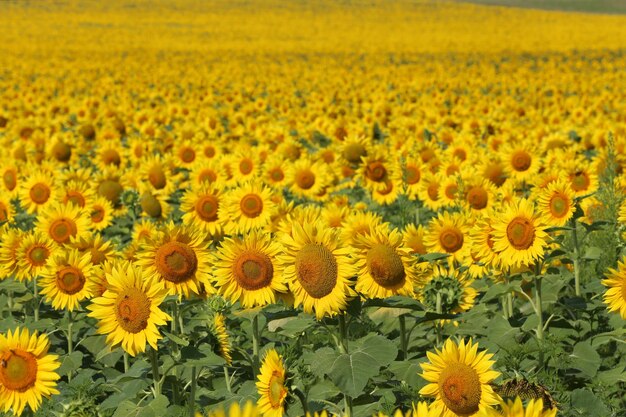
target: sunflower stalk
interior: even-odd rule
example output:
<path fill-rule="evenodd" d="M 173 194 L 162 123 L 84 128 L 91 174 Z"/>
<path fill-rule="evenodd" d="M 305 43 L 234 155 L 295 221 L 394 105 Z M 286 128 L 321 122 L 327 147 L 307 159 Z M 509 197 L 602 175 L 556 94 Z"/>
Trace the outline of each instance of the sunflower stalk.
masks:
<path fill-rule="evenodd" d="M 252 359 L 253 365 L 253 373 L 255 380 L 259 370 L 259 349 L 260 335 L 258 321 L 258 314 L 255 314 L 252 321 L 253 355 Z"/>
<path fill-rule="evenodd" d="M 193 366 L 191 370 L 191 385 L 190 389 L 189 408 L 189 415 L 190 417 L 194 417 L 195 413 L 195 401 L 197 381 L 197 374 L 196 376 L 197 371 L 196 366 Z"/>
<path fill-rule="evenodd" d="M 403 355 L 403 359 L 406 360 L 408 359 L 408 343 L 406 329 L 406 320 L 404 315 L 400 315 L 399 317 L 400 337 L 401 348 Z"/>
<path fill-rule="evenodd" d="M 571 222 L 573 245 L 574 243 L 574 255 L 573 264 L 574 268 L 575 290 L 575 294 L 578 298 L 581 296 L 580 277 L 580 252 L 577 231 L 577 223 L 575 218 L 572 218 Z"/>
<path fill-rule="evenodd" d="M 73 315 L 72 311 L 68 310 L 67 312 L 68 320 L 67 331 L 66 338 L 67 336 L 68 355 L 72 353 L 73 351 Z M 68 373 L 68 382 L 71 382 L 72 378 L 72 373 L 71 369 Z"/>
<path fill-rule="evenodd" d="M 341 353 L 348 354 L 348 331 L 345 318 L 345 313 L 343 313 L 338 316 L 340 342 L 338 347 Z M 352 414 L 352 398 L 348 394 L 344 394 L 344 417 L 350 417 Z"/>
<path fill-rule="evenodd" d="M 302 412 L 303 415 L 307 415 L 308 411 L 306 395 L 296 386 L 292 386 L 291 391 L 297 396 L 301 403 L 303 411 Z"/>
<path fill-rule="evenodd" d="M 441 346 L 442 342 L 442 338 L 441 329 L 440 323 L 436 320 L 434 321 L 436 336 L 436 342 L 438 347 Z M 442 314 L 442 298 L 441 293 L 437 290 L 436 297 L 436 313 L 438 314 Z"/>
<path fill-rule="evenodd" d="M 33 296 L 34 306 L 34 321 L 37 322 L 39 321 L 39 302 L 38 291 L 37 278 L 36 276 L 33 280 L 34 288 Z"/>
<path fill-rule="evenodd" d="M 153 380 L 154 388 L 153 387 L 154 393 L 154 397 L 157 398 L 161 393 L 161 384 L 159 376 L 159 372 L 158 355 L 157 350 L 151 347 L 150 346 L 149 353 L 149 357 L 151 365 L 152 371 Z"/>
<path fill-rule="evenodd" d="M 229 393 L 232 393 L 231 382 L 231 378 L 229 374 L 228 366 L 224 366 L 223 368 L 224 372 L 224 376 L 227 390 Z"/>
<path fill-rule="evenodd" d="M 129 356 L 127 352 L 125 350 L 123 356 L 124 373 L 127 373 L 129 369 Z"/>

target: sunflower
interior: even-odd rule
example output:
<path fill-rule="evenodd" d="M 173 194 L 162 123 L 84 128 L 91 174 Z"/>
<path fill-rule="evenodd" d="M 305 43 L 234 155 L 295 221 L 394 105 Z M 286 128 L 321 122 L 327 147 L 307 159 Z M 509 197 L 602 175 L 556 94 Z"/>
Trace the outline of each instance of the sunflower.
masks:
<path fill-rule="evenodd" d="M 9 329 L 8 335 L 0 334 L 0 406 L 6 414 L 10 409 L 18 416 L 22 414 L 26 405 L 34 412 L 39 408 L 43 396 L 48 396 L 60 393 L 56 388 L 56 381 L 61 378 L 56 371 L 60 364 L 57 355 L 47 354 L 50 344 L 47 335 L 43 334 L 38 336 L 36 332 L 31 335 L 27 329 L 22 329 L 18 327 L 12 333 Z"/>
<path fill-rule="evenodd" d="M 444 205 L 445 205 L 445 201 L 442 195 L 441 184 L 445 178 L 440 175 L 430 173 L 426 173 L 419 183 L 418 197 L 426 207 L 434 211 L 436 211 Z"/>
<path fill-rule="evenodd" d="M 209 258 L 209 253 L 204 242 L 205 236 L 201 231 L 185 226 L 175 226 L 171 223 L 152 239 L 145 243 L 137 261 L 138 266 L 143 267 L 146 279 L 164 285 L 171 295 L 177 294 L 188 298 L 190 293 L 201 294 L 201 284 L 210 292 L 214 292 L 209 280 L 210 269 Z"/>
<path fill-rule="evenodd" d="M 150 155 L 143 158 L 139 163 L 139 169 L 138 173 L 141 180 L 147 182 L 156 190 L 160 190 L 165 188 L 173 183 L 176 176 L 174 173 L 174 165 L 169 157 L 164 157 L 160 155 Z"/>
<path fill-rule="evenodd" d="M 157 221 L 162 221 L 166 220 L 171 210 L 170 205 L 168 202 L 169 196 L 169 190 L 165 189 L 157 190 L 155 189 L 147 183 L 140 183 L 136 190 L 139 192 L 139 205 L 141 208 L 141 216 Z"/>
<path fill-rule="evenodd" d="M 25 208 L 28 213 L 36 213 L 41 209 L 56 201 L 59 194 L 59 190 L 55 183 L 53 176 L 46 172 L 39 170 L 34 170 L 19 186 L 18 195 L 21 205 Z"/>
<path fill-rule="evenodd" d="M 230 340 L 227 332 L 226 331 L 225 321 L 226 319 L 224 315 L 220 313 L 215 313 L 212 324 L 212 330 L 215 337 L 217 338 L 219 354 L 226 362 L 228 366 L 232 365 L 231 346 Z"/>
<path fill-rule="evenodd" d="M 567 175 L 571 185 L 570 186 L 577 198 L 578 197 L 594 193 L 598 190 L 599 181 L 597 174 L 593 173 L 588 164 L 582 163 L 576 165 L 572 164 L 568 164 Z"/>
<path fill-rule="evenodd" d="M 42 277 L 37 284 L 42 287 L 41 294 L 45 296 L 46 301 L 51 303 L 53 307 L 58 310 L 67 309 L 71 312 L 79 306 L 79 302 L 84 299 L 92 296 L 94 292 L 94 283 L 92 279 L 93 267 L 90 254 L 85 254 L 81 255 L 76 248 L 72 250 L 62 250 L 52 257 L 47 266 L 42 273 Z"/>
<path fill-rule="evenodd" d="M 475 213 L 482 213 L 492 207 L 495 199 L 495 188 L 493 184 L 487 180 L 477 177 L 473 172 L 468 176 L 471 178 L 464 178 L 461 197 L 465 208 Z"/>
<path fill-rule="evenodd" d="M 24 233 L 18 229 L 12 229 L 10 228 L 0 232 L 0 280 L 16 274 L 18 267 L 18 250 L 21 245 Z"/>
<path fill-rule="evenodd" d="M 216 285 L 220 294 L 233 302 L 239 301 L 244 309 L 276 303 L 275 292 L 286 292 L 287 288 L 281 276 L 275 273 L 275 260 L 281 249 L 278 243 L 273 241 L 269 234 L 252 231 L 243 238 L 225 238 L 220 247 L 213 257 L 214 273 Z"/>
<path fill-rule="evenodd" d="M 388 178 L 383 181 L 384 186 L 373 188 L 375 189 L 370 190 L 372 200 L 380 205 L 388 205 L 394 203 L 400 195 L 404 192 L 402 182 L 402 171 L 398 168 L 390 171 Z"/>
<path fill-rule="evenodd" d="M 326 315 L 333 315 L 343 310 L 346 306 L 348 298 L 355 294 L 351 287 L 351 279 L 355 274 L 355 268 L 349 255 L 351 251 L 349 247 L 342 246 L 342 242 L 337 231 L 326 227 L 318 222 L 301 224 L 293 221 L 290 234 L 283 234 L 282 242 L 284 247 L 284 254 L 278 257 L 279 268 L 287 282 L 294 296 L 295 306 L 303 305 L 305 313 L 314 313 L 319 320 Z"/>
<path fill-rule="evenodd" d="M 75 181 L 69 181 L 62 189 L 62 197 L 61 201 L 65 204 L 73 204 L 81 208 L 91 205 L 95 195 L 94 191 L 88 182 Z"/>
<path fill-rule="evenodd" d="M 473 344 L 471 338 L 467 344 L 462 340 L 458 345 L 448 338 L 440 352 L 437 348 L 434 353 L 427 351 L 427 356 L 430 362 L 419 364 L 424 372 L 420 375 L 429 382 L 419 393 L 424 396 L 436 398 L 430 407 L 441 412 L 443 417 L 469 416 L 498 404 L 501 400 L 490 384 L 493 380 L 499 377 L 500 373 L 491 369 L 495 361 L 490 360 L 494 354 L 489 354 L 485 351 L 478 353 L 478 344 Z"/>
<path fill-rule="evenodd" d="M 93 159 L 97 167 L 101 169 L 101 170 L 111 166 L 123 168 L 126 166 L 126 158 L 124 154 L 124 150 L 121 145 L 111 141 L 102 143 L 96 151 L 95 157 Z"/>
<path fill-rule="evenodd" d="M 216 236 L 220 234 L 222 230 L 222 220 L 218 216 L 220 212 L 219 208 L 222 203 L 221 184 L 214 184 L 204 183 L 194 187 L 184 193 L 181 199 L 180 209 L 184 212 L 182 219 L 184 224 L 197 228 L 212 236 Z"/>
<path fill-rule="evenodd" d="M 486 408 L 479 413 L 476 417 L 556 417 L 558 411 L 556 408 L 545 410 L 544 409 L 543 399 L 530 399 L 525 408 L 520 397 L 516 397 L 515 400 L 509 400 L 500 404 L 502 411 L 500 412 L 492 408 Z"/>
<path fill-rule="evenodd" d="M 287 173 L 285 167 L 286 165 L 283 158 L 279 155 L 271 155 L 265 162 L 262 167 L 262 174 L 263 182 L 275 189 L 282 189 L 287 183 Z"/>
<path fill-rule="evenodd" d="M 370 146 L 368 138 L 363 134 L 360 135 L 350 134 L 341 143 L 340 155 L 342 162 L 344 162 L 348 165 L 354 168 L 361 164 L 363 158 L 367 157 Z"/>
<path fill-rule="evenodd" d="M 12 198 L 19 188 L 18 186 L 19 178 L 19 167 L 12 158 L 2 158 L 0 161 L 0 173 L 2 177 L 2 181 L 0 184 L 3 188 L 2 193 Z"/>
<path fill-rule="evenodd" d="M 382 218 L 377 214 L 370 211 L 360 212 L 362 211 L 357 211 L 352 214 L 348 215 L 344 222 L 341 230 L 342 238 L 349 243 L 354 243 L 358 237 L 358 236 L 370 233 L 383 223 Z"/>
<path fill-rule="evenodd" d="M 425 255 L 428 252 L 424 243 L 424 239 L 425 229 L 423 225 L 416 225 L 412 223 L 408 223 L 403 232 L 403 245 L 409 249 L 411 254 Z"/>
<path fill-rule="evenodd" d="M 608 305 L 607 309 L 611 312 L 619 311 L 622 318 L 626 319 L 626 263 L 623 259 L 618 262 L 618 269 L 609 268 L 606 279 L 602 280 L 602 284 L 608 288 L 603 297 L 604 303 Z"/>
<path fill-rule="evenodd" d="M 101 231 L 113 223 L 113 205 L 104 197 L 98 195 L 87 207 L 90 214 L 90 225 L 93 230 L 97 231 Z"/>
<path fill-rule="evenodd" d="M 5 195 L 0 195 L 0 226 L 6 222 L 10 223 L 13 219 L 14 215 L 14 211 L 13 206 L 9 198 L 4 196 Z"/>
<path fill-rule="evenodd" d="M 24 236 L 17 250 L 16 256 L 18 261 L 18 267 L 16 273 L 16 278 L 20 281 L 25 279 L 29 280 L 39 276 L 59 247 L 43 234 L 36 232 L 30 232 Z"/>
<path fill-rule="evenodd" d="M 564 180 L 559 180 L 550 183 L 540 194 L 537 200 L 538 204 L 538 208 L 542 211 L 547 222 L 551 226 L 564 226 L 572 217 L 575 210 L 575 206 L 574 202 L 575 194 L 571 188 L 569 183 Z"/>
<path fill-rule="evenodd" d="M 493 249 L 499 253 L 502 265 L 506 267 L 528 265 L 543 257 L 544 249 L 548 235 L 545 231 L 545 226 L 541 217 L 535 212 L 531 202 L 525 199 L 516 199 L 506 206 L 503 213 L 494 219 L 492 224 L 493 232 Z"/>
<path fill-rule="evenodd" d="M 287 178 L 287 182 L 290 186 L 290 190 L 294 195 L 315 200 L 320 192 L 329 184 L 330 176 L 327 171 L 326 165 L 319 161 L 314 162 L 307 158 L 301 158 L 289 165 L 286 172 Z"/>
<path fill-rule="evenodd" d="M 498 268 L 500 264 L 500 255 L 494 248 L 494 238 L 493 233 L 494 231 L 489 220 L 498 215 L 493 210 L 489 210 L 488 214 L 484 218 L 477 221 L 472 228 L 470 232 L 471 249 L 470 250 L 475 262 L 479 262 L 483 264 L 494 268 Z"/>
<path fill-rule="evenodd" d="M 427 403 L 422 401 L 423 402 L 413 403 L 412 406 L 412 412 L 411 417 L 441 417 L 441 410 L 437 409 L 431 405 Z"/>
<path fill-rule="evenodd" d="M 363 182 L 363 186 L 371 192 L 379 188 L 386 188 L 386 182 L 390 177 L 390 175 L 393 171 L 393 167 L 389 160 L 389 158 L 387 150 L 382 148 L 375 148 L 364 157 L 361 162 L 358 171 L 358 176 Z"/>
<path fill-rule="evenodd" d="M 503 162 L 498 159 L 489 159 L 482 162 L 479 168 L 480 175 L 484 178 L 490 182 L 496 187 L 500 187 L 506 182 L 508 178 L 505 167 Z"/>
<path fill-rule="evenodd" d="M 286 372 L 282 358 L 274 348 L 267 351 L 262 363 L 256 384 L 259 395 L 259 399 L 257 403 L 259 410 L 264 417 L 281 417 L 283 416 L 286 397 L 289 389 L 285 386 Z"/>
<path fill-rule="evenodd" d="M 416 278 L 409 249 L 403 246 L 403 235 L 395 229 L 391 230 L 386 224 L 376 228 L 373 232 L 357 237 L 355 244 L 359 251 L 356 257 L 356 266 L 359 270 L 355 289 L 360 293 L 370 298 L 384 298 L 394 295 L 413 296 L 413 288 Z"/>
<path fill-rule="evenodd" d="M 502 158 L 505 163 L 506 172 L 513 178 L 519 181 L 531 180 L 535 174 L 539 171 L 540 165 L 539 157 L 534 154 L 533 149 L 533 145 L 528 141 L 512 141 L 500 151 L 502 154 Z"/>
<path fill-rule="evenodd" d="M 36 230 L 47 236 L 59 245 L 68 244 L 71 238 L 78 238 L 87 236 L 89 233 L 90 222 L 86 211 L 74 205 L 64 205 L 56 203 L 42 211 L 37 220 Z"/>
<path fill-rule="evenodd" d="M 469 230 L 469 222 L 466 216 L 462 213 L 452 213 L 444 212 L 438 214 L 437 218 L 431 220 L 428 226 L 428 230 L 425 234 L 424 238 L 424 242 L 427 248 L 430 252 L 451 254 L 450 261 L 455 260 L 462 264 L 468 258 L 470 253 Z"/>
<path fill-rule="evenodd" d="M 227 155 L 230 159 L 233 172 L 233 176 L 237 183 L 242 183 L 251 180 L 257 176 L 260 169 L 260 162 L 257 149 L 253 150 L 246 146 L 244 148 L 240 147 L 233 155 Z"/>
<path fill-rule="evenodd" d="M 168 293 L 160 284 L 151 281 L 144 276 L 141 268 L 126 261 L 121 261 L 111 268 L 111 273 L 105 274 L 108 287 L 102 296 L 92 299 L 92 303 L 87 308 L 91 311 L 88 315 L 99 320 L 98 327 L 98 333 L 107 335 L 107 343 L 114 345 L 121 344 L 122 348 L 132 356 L 145 351 L 147 343 L 157 350 L 157 341 L 162 338 L 156 326 L 167 324 L 165 323 L 172 318 L 158 308 Z"/>
<path fill-rule="evenodd" d="M 414 200 L 418 198 L 420 180 L 421 180 L 423 175 L 421 170 L 423 169 L 422 164 L 418 158 L 412 157 L 410 156 L 405 159 L 402 171 L 403 175 L 403 181 L 405 189 L 404 191 L 410 200 Z"/>
<path fill-rule="evenodd" d="M 271 200 L 272 194 L 269 188 L 258 182 L 248 182 L 237 187 L 230 191 L 224 200 L 224 204 L 220 208 L 217 215 L 227 220 L 225 227 L 227 233 L 233 234 L 246 233 L 253 229 L 266 227 L 269 223 L 272 216 L 276 210 L 276 204 Z"/>
<path fill-rule="evenodd" d="M 210 159 L 211 160 L 200 159 L 193 164 L 190 168 L 189 177 L 193 187 L 199 186 L 205 183 L 223 183 L 227 180 L 227 175 L 224 169 L 220 158 Z"/>

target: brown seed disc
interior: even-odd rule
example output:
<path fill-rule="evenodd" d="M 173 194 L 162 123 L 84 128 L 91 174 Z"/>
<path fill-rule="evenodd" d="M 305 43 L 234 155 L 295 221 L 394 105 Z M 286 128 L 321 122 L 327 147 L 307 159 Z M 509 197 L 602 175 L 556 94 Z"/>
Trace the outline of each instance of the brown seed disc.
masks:
<path fill-rule="evenodd" d="M 460 230 L 455 227 L 447 227 L 440 232 L 439 239 L 440 244 L 444 250 L 448 253 L 453 253 L 457 251 L 462 248 L 464 240 L 463 234 Z"/>
<path fill-rule="evenodd" d="M 212 222 L 218 219 L 218 211 L 219 205 L 218 198 L 213 195 L 204 195 L 199 198 L 196 202 L 194 207 L 197 215 L 203 220 L 207 222 Z"/>
<path fill-rule="evenodd" d="M 179 283 L 186 281 L 193 278 L 197 270 L 198 263 L 195 251 L 188 245 L 184 243 L 175 241 L 165 243 L 156 251 L 155 262 L 157 270 L 164 279 L 170 282 Z"/>
<path fill-rule="evenodd" d="M 30 189 L 29 193 L 31 200 L 37 204 L 43 204 L 47 202 L 50 197 L 51 193 L 51 189 L 47 184 L 41 183 L 36 183 Z"/>
<path fill-rule="evenodd" d="M 65 204 L 70 203 L 71 203 L 79 207 L 84 208 L 86 203 L 85 198 L 80 192 L 72 190 L 68 191 L 67 191 L 66 195 L 65 195 L 63 200 Z"/>
<path fill-rule="evenodd" d="M 245 251 L 238 256 L 233 265 L 233 272 L 238 285 L 247 290 L 257 290 L 268 286 L 271 284 L 274 272 L 272 263 L 269 257 L 264 253 L 257 251 Z"/>
<path fill-rule="evenodd" d="M 76 235 L 77 231 L 77 227 L 75 222 L 71 219 L 67 218 L 61 218 L 53 221 L 49 228 L 49 235 L 55 242 L 63 244 L 69 242 L 70 238 Z"/>
<path fill-rule="evenodd" d="M 167 184 L 167 179 L 165 174 L 162 169 L 158 166 L 154 166 L 149 170 L 148 175 L 148 179 L 155 189 L 163 189 Z"/>
<path fill-rule="evenodd" d="M 406 179 L 406 183 L 410 185 L 411 185 L 415 184 L 419 182 L 421 178 L 421 173 L 418 167 L 414 166 L 407 166 L 405 171 Z"/>
<path fill-rule="evenodd" d="M 379 182 L 383 181 L 386 177 L 387 171 L 384 165 L 381 162 L 375 161 L 368 164 L 366 168 L 365 173 L 366 177 L 375 182 Z"/>
<path fill-rule="evenodd" d="M 249 218 L 253 218 L 257 217 L 262 213 L 263 209 L 263 202 L 260 196 L 256 194 L 247 194 L 241 199 L 240 204 L 240 208 L 242 213 Z"/>
<path fill-rule="evenodd" d="M 529 248 L 533 244 L 535 236 L 535 228 L 529 219 L 522 217 L 516 217 L 508 224 L 506 232 L 509 243 L 517 250 L 524 250 Z"/>
<path fill-rule="evenodd" d="M 161 204 L 158 199 L 149 192 L 146 192 L 141 195 L 140 204 L 144 212 L 153 218 L 157 218 L 161 217 L 162 213 L 162 208 Z"/>
<path fill-rule="evenodd" d="M 11 349 L 4 352 L 0 358 L 0 384 L 5 390 L 18 392 L 22 393 L 33 387 L 36 381 L 38 368 L 36 357 L 32 353 L 19 349 Z"/>
<path fill-rule="evenodd" d="M 301 170 L 296 173 L 295 178 L 295 183 L 300 189 L 307 190 L 313 187 L 315 183 L 316 177 L 312 171 L 307 169 L 308 170 Z"/>
<path fill-rule="evenodd" d="M 441 373 L 438 383 L 440 395 L 443 402 L 451 411 L 460 416 L 468 416 L 478 412 L 481 396 L 481 385 L 479 377 L 476 371 L 469 366 L 462 363 L 450 363 Z"/>
<path fill-rule="evenodd" d="M 82 290 L 86 281 L 86 280 L 81 270 L 72 266 L 66 266 L 59 270 L 56 274 L 56 285 L 59 290 L 65 294 L 72 295 Z"/>
<path fill-rule="evenodd" d="M 518 150 L 512 154 L 511 159 L 511 165 L 515 171 L 523 172 L 529 169 L 531 165 L 532 161 L 532 156 L 527 152 L 523 150 Z"/>
<path fill-rule="evenodd" d="M 248 158 L 245 158 L 240 161 L 239 165 L 239 169 L 242 174 L 246 175 L 250 174 L 253 170 L 254 169 L 254 165 L 252 160 Z"/>
<path fill-rule="evenodd" d="M 466 197 L 468 203 L 473 209 L 478 210 L 484 209 L 488 203 L 488 195 L 487 191 L 483 188 L 479 186 L 474 186 L 468 190 Z"/>
<path fill-rule="evenodd" d="M 123 188 L 118 181 L 110 180 L 105 180 L 100 183 L 98 187 L 98 191 L 99 195 L 103 196 L 113 204 L 116 205 L 119 203 L 119 199 L 123 191 Z"/>
<path fill-rule="evenodd" d="M 125 288 L 118 296 L 115 302 L 115 312 L 118 324 L 125 330 L 130 333 L 135 334 L 143 330 L 147 327 L 150 314 L 150 308 L 151 304 L 146 294 L 139 289 L 135 288 Z"/>
<path fill-rule="evenodd" d="M 31 247 L 27 249 L 26 258 L 28 259 L 29 263 L 35 266 L 41 266 L 45 264 L 50 254 L 50 252 L 47 248 L 43 246 L 36 245 Z"/>
<path fill-rule="evenodd" d="M 406 272 L 401 258 L 395 250 L 395 249 L 389 246 L 381 244 L 377 244 L 368 251 L 366 257 L 368 270 L 373 279 L 381 286 L 388 289 L 396 289 L 404 285 L 406 276 Z"/>
<path fill-rule="evenodd" d="M 319 244 L 310 243 L 302 247 L 296 256 L 295 263 L 296 275 L 300 284 L 309 295 L 314 298 L 319 299 L 331 293 L 337 283 L 338 273 L 338 266 L 335 258 L 331 251 L 326 247 Z"/>

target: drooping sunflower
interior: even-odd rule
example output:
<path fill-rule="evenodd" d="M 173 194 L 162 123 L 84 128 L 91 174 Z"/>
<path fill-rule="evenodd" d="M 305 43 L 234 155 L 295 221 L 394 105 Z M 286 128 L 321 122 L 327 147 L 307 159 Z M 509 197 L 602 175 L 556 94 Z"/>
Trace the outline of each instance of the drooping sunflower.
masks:
<path fill-rule="evenodd" d="M 535 211 L 531 202 L 525 199 L 515 199 L 504 208 L 504 212 L 497 217 L 493 218 L 492 226 L 493 230 L 493 249 L 498 252 L 503 266 L 515 266 L 530 265 L 543 256 L 545 246 L 548 235 L 545 231 L 546 227 L 541 216 Z"/>
<path fill-rule="evenodd" d="M 56 201 L 60 192 L 59 187 L 55 184 L 54 177 L 48 173 L 40 170 L 35 170 L 21 183 L 18 192 L 19 200 L 28 213 L 36 213 L 41 209 Z"/>
<path fill-rule="evenodd" d="M 575 195 L 567 181 L 559 180 L 550 183 L 540 194 L 538 198 L 538 207 L 544 215 L 544 217 L 550 226 L 564 226 L 573 216 L 575 209 L 574 201 Z"/>
<path fill-rule="evenodd" d="M 223 197 L 221 194 L 221 185 L 213 183 L 203 183 L 203 184 L 192 188 L 186 192 L 181 199 L 181 204 L 180 209 L 184 212 L 182 219 L 184 224 L 198 228 L 213 236 L 219 235 L 221 233 L 223 221 L 219 216 L 220 212 L 220 205 L 223 204 Z"/>
<path fill-rule="evenodd" d="M 16 254 L 18 262 L 18 267 L 16 273 L 16 278 L 21 281 L 25 279 L 30 280 L 40 275 L 52 256 L 58 249 L 58 245 L 41 233 L 31 232 L 24 236 L 17 250 Z"/>
<path fill-rule="evenodd" d="M 215 283 L 220 294 L 233 302 L 239 301 L 243 308 L 251 308 L 276 303 L 276 292 L 286 292 L 287 288 L 281 276 L 277 274 L 275 264 L 277 255 L 281 252 L 281 248 L 277 242 L 273 241 L 270 234 L 252 231 L 242 238 L 227 238 L 222 241 L 221 246 L 213 257 Z"/>
<path fill-rule="evenodd" d="M 108 287 L 102 296 L 92 299 L 89 316 L 98 319 L 98 333 L 107 335 L 107 342 L 115 346 L 121 344 L 122 348 L 132 356 L 145 351 L 147 343 L 157 350 L 157 341 L 162 337 L 157 327 L 165 324 L 171 317 L 160 309 L 159 306 L 168 293 L 163 286 L 150 280 L 145 277 L 141 268 L 126 261 L 121 261 L 111 268 L 111 273 L 105 275 Z"/>
<path fill-rule="evenodd" d="M 255 182 L 247 182 L 230 191 L 224 200 L 224 204 L 220 206 L 220 212 L 218 212 L 218 217 L 224 218 L 227 222 L 225 226 L 225 231 L 231 234 L 246 233 L 253 229 L 266 227 L 269 223 L 273 214 L 276 210 L 276 205 L 272 199 L 272 193 L 270 189 L 259 183 Z"/>
<path fill-rule="evenodd" d="M 256 384 L 260 398 L 257 403 L 259 410 L 264 417 L 282 417 L 284 413 L 285 402 L 288 391 L 287 387 L 285 386 L 286 372 L 282 358 L 274 348 L 267 351 L 263 360 Z"/>
<path fill-rule="evenodd" d="M 449 338 L 441 351 L 436 348 L 435 353 L 427 352 L 427 356 L 430 362 L 420 364 L 423 371 L 421 376 L 430 383 L 420 390 L 420 394 L 429 397 L 434 397 L 434 401 L 431 405 L 432 408 L 441 412 L 443 417 L 470 416 L 498 404 L 501 400 L 489 383 L 499 377 L 500 373 L 491 369 L 495 361 L 491 360 L 493 354 L 489 354 L 485 351 L 478 353 L 478 344 L 473 344 L 471 339 L 466 344 L 463 339 L 458 345 Z"/>
<path fill-rule="evenodd" d="M 48 397 L 59 392 L 56 388 L 56 381 L 61 378 L 56 371 L 60 365 L 57 355 L 47 354 L 50 344 L 47 335 L 43 334 L 38 336 L 36 332 L 31 335 L 27 329 L 22 329 L 18 327 L 13 332 L 9 331 L 6 335 L 0 333 L 0 406 L 6 414 L 10 409 L 16 415 L 20 416 L 27 404 L 33 412 L 37 410 L 41 404 L 43 396 Z"/>
<path fill-rule="evenodd" d="M 174 172 L 174 165 L 169 157 L 164 157 L 160 155 L 148 155 L 141 160 L 139 164 L 140 167 L 138 171 L 139 177 L 142 180 L 147 182 L 156 190 L 161 190 L 173 184 L 177 176 Z"/>
<path fill-rule="evenodd" d="M 319 320 L 326 315 L 333 315 L 343 310 L 346 306 L 347 300 L 355 294 L 351 286 L 351 279 L 355 274 L 356 270 L 350 257 L 350 248 L 344 245 L 335 229 L 328 228 L 319 222 L 313 223 L 304 223 L 292 222 L 291 233 L 282 234 L 282 241 L 284 248 L 284 253 L 278 257 L 279 268 L 293 293 L 295 306 L 303 305 L 305 313 L 314 313 Z"/>
<path fill-rule="evenodd" d="M 530 399 L 525 408 L 520 397 L 516 397 L 515 400 L 509 400 L 500 404 L 502 411 L 498 411 L 492 408 L 486 408 L 479 413 L 476 417 L 556 417 L 558 409 L 554 408 L 545 410 L 543 400 L 541 399 Z"/>
<path fill-rule="evenodd" d="M 454 213 L 443 212 L 438 214 L 437 218 L 433 219 L 430 223 L 424 237 L 424 243 L 429 251 L 437 253 L 446 253 L 450 254 L 450 261 L 454 260 L 462 263 L 469 258 L 470 250 L 469 234 L 470 226 L 466 215 L 460 212 Z"/>
<path fill-rule="evenodd" d="M 171 295 L 175 294 L 188 297 L 190 293 L 201 294 L 201 284 L 207 292 L 215 292 L 209 281 L 210 267 L 208 250 L 206 249 L 205 234 L 202 232 L 183 225 L 179 226 L 170 223 L 144 245 L 138 256 L 137 264 L 143 267 L 146 279 L 165 286 Z"/>
<path fill-rule="evenodd" d="M 217 338 L 219 354 L 226 362 L 228 366 L 232 365 L 231 346 L 230 340 L 227 332 L 226 331 L 225 320 L 226 320 L 225 316 L 221 313 L 215 313 L 212 324 L 213 335 Z"/>
<path fill-rule="evenodd" d="M 41 279 L 38 283 L 42 289 L 41 294 L 45 296 L 45 300 L 52 303 L 53 308 L 58 310 L 67 309 L 71 312 L 78 307 L 81 301 L 92 296 L 95 290 L 92 277 L 93 271 L 93 267 L 90 254 L 85 254 L 81 255 L 75 248 L 71 250 L 61 250 L 52 257 L 47 267 L 43 270 Z"/>
<path fill-rule="evenodd" d="M 71 238 L 79 238 L 89 236 L 90 224 L 87 212 L 79 207 L 74 205 L 64 205 L 56 203 L 43 210 L 40 214 L 37 221 L 36 230 L 47 236 L 57 244 L 62 245 L 70 242 Z"/>
<path fill-rule="evenodd" d="M 156 221 L 164 221 L 167 219 L 171 209 L 170 205 L 168 201 L 169 195 L 169 190 L 167 189 L 156 190 L 148 183 L 140 183 L 137 188 L 139 195 L 139 205 L 141 208 L 141 216 Z"/>
<path fill-rule="evenodd" d="M 413 295 L 413 289 L 416 279 L 409 248 L 403 247 L 403 235 L 395 229 L 391 230 L 386 224 L 376 228 L 373 232 L 360 236 L 356 239 L 355 246 L 359 251 L 356 257 L 356 266 L 359 270 L 355 289 L 360 293 L 371 298 L 384 298 L 394 295 Z"/>
<path fill-rule="evenodd" d="M 626 261 L 623 259 L 618 262 L 618 269 L 609 268 L 608 273 L 602 283 L 607 289 L 603 297 L 604 303 L 607 304 L 607 309 L 611 312 L 619 312 L 622 318 L 626 320 Z"/>

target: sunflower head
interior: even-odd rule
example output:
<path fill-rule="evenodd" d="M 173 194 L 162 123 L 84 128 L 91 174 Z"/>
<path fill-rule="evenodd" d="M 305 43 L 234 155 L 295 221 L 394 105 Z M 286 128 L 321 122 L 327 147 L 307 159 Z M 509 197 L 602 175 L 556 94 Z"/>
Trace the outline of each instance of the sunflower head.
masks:
<path fill-rule="evenodd" d="M 274 348 L 267 351 L 263 360 L 256 385 L 260 396 L 257 405 L 263 416 L 278 417 L 283 415 L 288 390 L 286 386 L 286 371 L 282 358 Z"/>

